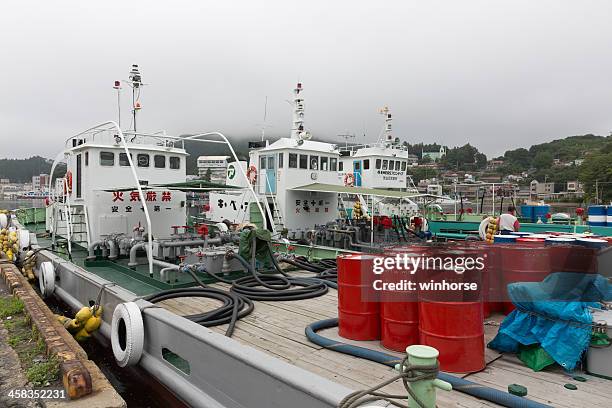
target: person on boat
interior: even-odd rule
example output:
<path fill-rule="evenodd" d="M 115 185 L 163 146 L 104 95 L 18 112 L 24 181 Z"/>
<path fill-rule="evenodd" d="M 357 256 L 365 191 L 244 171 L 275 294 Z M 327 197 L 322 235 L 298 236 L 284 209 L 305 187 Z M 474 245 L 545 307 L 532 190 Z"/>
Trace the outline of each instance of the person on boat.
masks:
<path fill-rule="evenodd" d="M 507 213 L 501 214 L 499 218 L 499 229 L 501 232 L 501 234 L 506 234 L 510 232 L 515 232 L 519 231 L 520 227 L 519 221 L 515 215 L 516 208 L 511 204 L 507 209 Z"/>

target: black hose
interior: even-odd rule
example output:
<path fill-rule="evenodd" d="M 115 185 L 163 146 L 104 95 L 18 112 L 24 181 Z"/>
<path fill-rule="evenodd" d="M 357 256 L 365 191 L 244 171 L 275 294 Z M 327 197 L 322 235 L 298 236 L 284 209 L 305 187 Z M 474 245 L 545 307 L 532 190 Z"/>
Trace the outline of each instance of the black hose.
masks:
<path fill-rule="evenodd" d="M 316 273 L 315 278 L 325 281 L 325 284 L 330 287 L 337 289 L 337 267 L 335 259 L 324 259 L 320 260 L 315 263 L 311 263 L 305 257 L 299 257 L 296 259 L 281 257 L 281 261 L 295 266 L 310 272 Z M 279 272 L 285 276 L 289 276 L 280 267 L 276 259 L 272 256 L 275 267 Z"/>
<path fill-rule="evenodd" d="M 225 335 L 231 337 L 234 331 L 236 323 L 238 320 L 250 314 L 254 309 L 254 305 L 251 300 L 236 293 L 229 292 L 206 286 L 195 274 L 190 267 L 182 269 L 188 272 L 201 287 L 199 288 L 183 288 L 166 290 L 148 296 L 143 298 L 151 303 L 155 303 L 174 298 L 189 297 L 200 297 L 212 299 L 222 302 L 222 305 L 215 309 L 207 312 L 191 315 L 183 316 L 186 318 L 205 327 L 211 327 L 229 323 Z"/>
<path fill-rule="evenodd" d="M 230 291 L 239 294 L 252 300 L 279 301 L 308 299 L 324 295 L 328 290 L 328 286 L 322 281 L 318 279 L 306 278 L 300 278 L 258 274 L 244 258 L 236 254 L 230 256 L 236 259 L 250 272 L 250 276 L 246 276 L 233 281 Z"/>

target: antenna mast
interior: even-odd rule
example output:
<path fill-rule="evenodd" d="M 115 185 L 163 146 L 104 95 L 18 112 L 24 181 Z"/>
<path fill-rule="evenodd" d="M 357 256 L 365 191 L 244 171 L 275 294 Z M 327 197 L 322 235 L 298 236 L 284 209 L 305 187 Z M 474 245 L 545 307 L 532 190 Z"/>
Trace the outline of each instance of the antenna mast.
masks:
<path fill-rule="evenodd" d="M 265 97 L 264 110 L 263 123 L 261 131 L 261 141 L 264 141 L 265 139 L 265 133 L 267 114 L 267 102 L 268 98 L 267 96 Z"/>
<path fill-rule="evenodd" d="M 301 135 L 304 131 L 304 101 L 300 94 L 303 89 L 302 87 L 302 83 L 299 81 L 293 91 L 294 96 L 293 103 L 294 108 L 293 117 L 293 123 L 291 135 L 292 139 L 301 140 Z"/>
<path fill-rule="evenodd" d="M 388 107 L 386 106 L 379 110 L 380 114 L 384 115 L 385 117 L 384 136 L 385 134 L 383 143 L 388 146 L 394 143 L 394 139 L 392 135 L 392 116 Z M 379 138 L 379 144 L 381 141 Z"/>
<path fill-rule="evenodd" d="M 137 130 L 137 121 L 136 123 L 137 112 L 141 109 L 140 98 L 140 89 L 143 85 L 141 78 L 141 73 L 139 72 L 139 68 L 137 64 L 133 64 L 129 76 L 129 80 L 124 82 L 132 88 L 132 105 L 133 125 L 133 129 L 135 133 Z"/>
<path fill-rule="evenodd" d="M 348 149 L 348 140 L 351 139 L 355 139 L 356 137 L 356 135 L 355 134 L 351 134 L 347 131 L 345 134 L 340 134 L 336 136 L 343 138 L 344 140 L 345 138 L 345 149 Z"/>
<path fill-rule="evenodd" d="M 117 98 L 118 118 L 118 125 L 120 129 L 121 127 L 121 114 L 120 97 L 121 85 L 121 81 L 115 79 L 113 88 L 117 90 Z"/>

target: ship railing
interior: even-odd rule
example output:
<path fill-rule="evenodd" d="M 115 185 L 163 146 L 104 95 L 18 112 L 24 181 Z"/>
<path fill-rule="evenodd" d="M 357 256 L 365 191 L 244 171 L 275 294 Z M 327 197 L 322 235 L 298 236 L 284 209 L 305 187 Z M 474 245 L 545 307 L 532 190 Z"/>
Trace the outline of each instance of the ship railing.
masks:
<path fill-rule="evenodd" d="M 408 150 L 402 145 L 393 145 L 387 146 L 387 143 L 381 142 L 377 142 L 375 143 L 353 144 L 343 147 L 339 146 L 339 151 L 348 151 L 353 153 L 360 149 L 365 148 L 371 148 L 375 147 L 386 148 L 391 147 L 389 148 L 394 148 L 398 150 Z"/>
<path fill-rule="evenodd" d="M 103 125 L 100 125 L 86 130 L 68 138 L 65 142 L 65 148 L 67 149 L 88 143 L 98 143 L 112 145 L 117 145 L 121 144 L 120 138 L 115 127 Z M 156 132 L 150 133 L 131 131 L 123 131 L 127 143 L 135 145 L 139 145 L 160 146 L 170 148 L 174 148 L 179 147 L 184 149 L 184 143 L 180 138 L 167 135 L 164 130 Z M 179 146 L 175 146 L 176 141 L 180 143 Z"/>

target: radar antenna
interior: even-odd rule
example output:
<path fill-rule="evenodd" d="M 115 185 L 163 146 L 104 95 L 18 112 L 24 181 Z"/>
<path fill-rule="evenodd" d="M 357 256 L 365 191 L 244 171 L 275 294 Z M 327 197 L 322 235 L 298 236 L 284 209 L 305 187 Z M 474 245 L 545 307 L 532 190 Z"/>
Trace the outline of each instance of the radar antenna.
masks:
<path fill-rule="evenodd" d="M 133 130 L 135 133 L 137 130 L 137 123 L 136 121 L 137 113 L 142 107 L 140 101 L 140 94 L 142 86 L 149 85 L 142 82 L 142 76 L 139 70 L 139 66 L 133 63 L 129 74 L 128 81 L 122 81 L 127 85 L 132 88 L 132 108 Z M 115 81 L 116 86 L 118 81 Z"/>
<path fill-rule="evenodd" d="M 356 135 L 355 134 L 351 134 L 347 131 L 346 133 L 337 135 L 337 137 L 343 138 L 345 141 L 345 149 L 348 149 L 348 140 L 351 139 L 355 139 L 356 137 Z"/>

